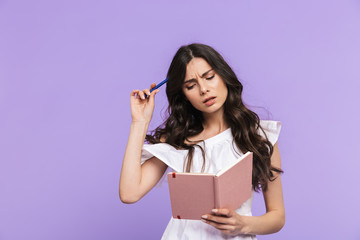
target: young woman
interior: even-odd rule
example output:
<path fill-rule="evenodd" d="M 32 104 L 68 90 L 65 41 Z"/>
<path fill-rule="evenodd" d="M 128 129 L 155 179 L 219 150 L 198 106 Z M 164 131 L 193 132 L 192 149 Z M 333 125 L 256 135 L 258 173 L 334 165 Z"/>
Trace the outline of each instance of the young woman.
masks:
<path fill-rule="evenodd" d="M 148 89 L 131 91 L 131 110 L 132 120 L 129 138 L 124 157 L 121 171 L 119 191 L 121 201 L 125 203 L 133 203 L 139 200 L 157 184 L 168 168 L 178 172 L 198 172 L 215 173 L 230 164 L 248 151 L 253 152 L 253 190 L 263 192 L 267 212 L 261 216 L 252 216 L 251 211 L 252 197 L 234 211 L 227 209 L 214 209 L 212 214 L 206 214 L 202 217 L 202 221 L 196 220 L 171 219 L 161 239 L 256 239 L 255 234 L 269 234 L 279 231 L 285 223 L 285 214 L 280 173 L 282 172 L 280 156 L 277 141 L 281 126 L 280 122 L 259 120 L 258 115 L 246 107 L 241 99 L 242 87 L 235 74 L 219 53 L 209 46 L 201 44 L 193 44 L 180 47 L 173 59 L 167 74 L 168 79 L 166 90 L 169 103 L 168 112 L 168 117 L 162 125 L 155 129 L 152 135 L 147 135 L 149 123 L 152 117 L 154 108 L 155 96 L 159 89 L 150 93 Z M 154 82 L 149 88 L 155 87 Z M 144 144 L 145 138 L 149 144 Z"/>

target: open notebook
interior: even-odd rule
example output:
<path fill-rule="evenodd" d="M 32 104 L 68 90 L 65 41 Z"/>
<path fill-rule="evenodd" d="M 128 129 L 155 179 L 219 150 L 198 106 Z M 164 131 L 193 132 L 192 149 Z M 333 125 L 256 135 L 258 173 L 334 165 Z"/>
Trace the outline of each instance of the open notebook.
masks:
<path fill-rule="evenodd" d="M 228 208 L 234 210 L 241 206 L 241 204 L 251 197 L 252 185 L 252 170 L 253 152 L 247 152 L 228 167 L 221 170 L 216 174 L 192 173 L 176 173 L 172 172 L 167 174 L 168 180 L 171 204 L 173 217 L 180 219 L 194 219 L 199 220 L 203 214 L 210 214 L 212 209 L 217 208 Z"/>

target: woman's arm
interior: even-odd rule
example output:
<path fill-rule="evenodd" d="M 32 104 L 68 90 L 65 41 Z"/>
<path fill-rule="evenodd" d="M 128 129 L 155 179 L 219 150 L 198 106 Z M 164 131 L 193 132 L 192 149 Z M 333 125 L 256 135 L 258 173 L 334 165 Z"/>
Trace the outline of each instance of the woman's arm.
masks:
<path fill-rule="evenodd" d="M 131 110 L 132 120 L 129 137 L 123 160 L 119 185 L 119 196 L 122 202 L 127 203 L 132 203 L 136 202 L 143 197 L 146 193 L 150 191 L 160 179 L 168 166 L 158 159 L 154 157 L 148 160 L 141 166 L 141 154 L 142 148 L 154 108 L 154 100 L 155 94 L 160 90 L 156 90 L 151 93 L 147 88 L 143 91 L 134 90 L 131 94 Z M 149 98 L 144 98 L 144 92 L 148 94 Z M 150 86 L 154 87 L 154 83 Z"/>
<path fill-rule="evenodd" d="M 227 209 L 216 209 L 217 211 L 212 215 L 204 215 L 203 221 L 211 225 L 227 234 L 233 235 L 242 234 L 253 234 L 258 235 L 269 234 L 277 232 L 285 225 L 285 214 L 282 189 L 281 178 L 280 174 L 274 172 L 276 179 L 273 181 L 269 181 L 267 191 L 263 192 L 266 208 L 266 213 L 261 216 L 243 216 L 238 214 L 234 211 Z M 274 146 L 274 150 L 271 159 L 271 163 L 274 167 L 281 168 L 281 159 L 277 142 Z"/>
<path fill-rule="evenodd" d="M 280 173 L 273 172 L 276 177 L 275 181 L 269 181 L 267 191 L 263 193 L 266 209 L 266 213 L 261 216 L 248 217 L 246 221 L 247 228 L 248 233 L 260 235 L 265 234 L 269 234 L 277 232 L 281 230 L 285 223 L 285 210 L 284 206 L 282 186 Z M 271 159 L 271 164 L 275 167 L 281 169 L 281 158 L 277 142 L 274 146 L 274 150 Z"/>

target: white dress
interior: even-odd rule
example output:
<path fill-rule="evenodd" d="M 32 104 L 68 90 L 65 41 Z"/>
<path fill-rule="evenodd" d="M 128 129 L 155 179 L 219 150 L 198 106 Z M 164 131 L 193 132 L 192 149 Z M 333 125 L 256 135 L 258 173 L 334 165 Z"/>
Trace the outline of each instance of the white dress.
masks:
<path fill-rule="evenodd" d="M 243 235 L 231 236 L 224 234 L 219 230 L 199 220 L 176 219 L 171 217 L 169 222 L 162 237 L 163 240 L 182 240 L 193 239 L 200 240 L 204 239 L 209 240 L 214 239 L 253 240 L 257 237 L 253 235 Z M 244 154 L 232 142 L 233 138 L 230 127 L 222 132 L 217 135 L 206 140 L 201 145 L 205 151 L 205 172 L 215 174 L 223 168 L 229 165 L 239 157 Z M 156 144 L 144 144 L 141 159 L 141 165 L 153 155 L 169 166 L 167 172 L 183 172 L 184 164 L 188 151 L 186 150 L 177 150 L 169 144 L 162 143 Z M 263 128 L 270 142 L 274 145 L 278 138 L 281 127 L 281 123 L 277 121 L 261 120 L 260 124 Z M 197 147 L 195 147 L 191 172 L 201 172 L 203 161 L 201 150 Z M 252 216 L 251 209 L 253 195 L 235 211 L 241 215 Z M 166 172 L 161 181 L 165 180 Z M 264 135 L 261 130 L 259 132 L 263 137 Z"/>

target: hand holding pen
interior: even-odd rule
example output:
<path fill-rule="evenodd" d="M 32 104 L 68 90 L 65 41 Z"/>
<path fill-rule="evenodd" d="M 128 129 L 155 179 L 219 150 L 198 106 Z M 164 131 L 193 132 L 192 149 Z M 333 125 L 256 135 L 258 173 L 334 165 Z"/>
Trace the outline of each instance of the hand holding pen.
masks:
<path fill-rule="evenodd" d="M 154 107 L 154 100 L 155 96 L 159 91 L 159 87 L 163 85 L 163 84 L 167 82 L 167 79 L 166 79 L 157 85 L 154 83 L 151 84 L 150 89 L 145 89 L 141 91 L 139 90 L 133 90 L 131 93 L 131 97 L 130 101 L 131 107 L 131 114 L 133 121 L 133 122 L 137 122 L 141 121 L 150 122 L 153 113 Z"/>
<path fill-rule="evenodd" d="M 161 82 L 153 88 L 150 90 L 150 94 L 153 90 L 155 90 L 159 88 L 168 81 L 168 78 L 167 78 Z"/>
<path fill-rule="evenodd" d="M 157 85 L 156 85 L 153 87 L 154 82 L 151 86 L 150 93 L 155 90 L 159 88 L 169 80 L 167 78 L 161 82 Z M 147 94 L 145 94 L 145 97 L 147 97 Z"/>

